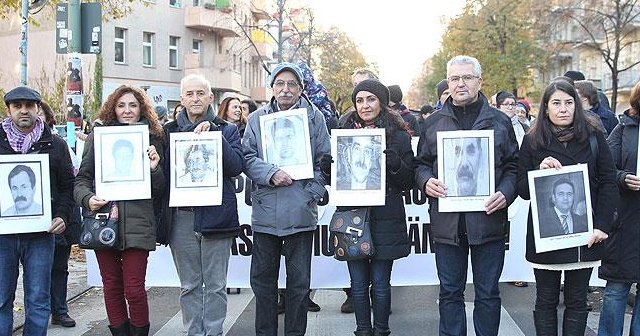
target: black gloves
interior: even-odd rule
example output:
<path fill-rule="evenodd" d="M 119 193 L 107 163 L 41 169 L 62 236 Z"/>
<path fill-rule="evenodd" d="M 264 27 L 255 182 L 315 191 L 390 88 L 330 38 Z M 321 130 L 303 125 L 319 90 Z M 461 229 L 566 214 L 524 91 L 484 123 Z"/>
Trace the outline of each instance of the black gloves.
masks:
<path fill-rule="evenodd" d="M 329 154 L 323 154 L 320 159 L 320 164 L 319 166 L 322 173 L 328 176 L 332 175 L 331 174 L 331 164 L 334 162 L 331 155 Z"/>

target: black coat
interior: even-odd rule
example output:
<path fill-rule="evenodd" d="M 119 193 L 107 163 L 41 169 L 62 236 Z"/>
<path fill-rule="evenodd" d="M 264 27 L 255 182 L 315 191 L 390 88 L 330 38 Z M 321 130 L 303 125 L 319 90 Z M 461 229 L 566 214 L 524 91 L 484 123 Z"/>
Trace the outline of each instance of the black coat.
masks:
<path fill-rule="evenodd" d="M 413 164 L 414 156 L 411 146 L 411 138 L 407 132 L 400 130 L 392 132 L 387 132 L 386 148 L 399 154 L 401 159 L 400 170 L 394 171 L 387 166 L 386 171 L 386 185 L 385 206 L 370 206 L 370 220 L 373 243 L 376 253 L 374 259 L 383 260 L 394 260 L 408 256 L 410 252 L 410 245 L 407 232 L 406 216 L 402 191 L 412 189 L 414 185 L 414 171 Z M 351 117 L 342 128 L 348 129 L 353 128 L 353 121 Z"/>
<path fill-rule="evenodd" d="M 539 165 L 545 158 L 550 156 L 556 158 L 563 166 L 567 166 L 582 163 L 588 164 L 589 185 L 590 186 L 594 228 L 609 233 L 618 197 L 618 191 L 615 182 L 615 168 L 612 162 L 611 153 L 602 132 L 593 129 L 591 136 L 596 136 L 597 145 L 593 150 L 589 140 L 581 142 L 575 139 L 568 142 L 566 147 L 554 137 L 544 148 L 533 149 L 531 133 L 525 135 L 520 149 L 518 171 L 518 195 L 526 200 L 530 200 L 530 193 L 528 181 L 528 171 L 539 169 Z M 526 243 L 526 259 L 531 262 L 539 264 L 555 264 L 601 260 L 604 247 L 602 243 L 595 244 L 590 248 L 583 246 L 539 253 L 535 253 L 535 244 L 531 211 L 528 217 Z"/>
<path fill-rule="evenodd" d="M 602 261 L 602 265 L 599 270 L 599 277 L 608 280 L 623 282 L 640 282 L 640 219 L 637 214 L 640 209 L 640 192 L 629 190 L 624 182 L 626 174 L 636 174 L 639 123 L 640 119 L 638 116 L 629 117 L 626 110 L 625 114 L 621 116 L 620 122 L 614 129 L 607 140 L 610 147 L 614 162 L 617 168 L 617 183 L 620 193 L 620 200 L 618 204 L 618 219 L 613 225 L 609 234 L 609 238 L 605 240 L 606 254 Z"/>

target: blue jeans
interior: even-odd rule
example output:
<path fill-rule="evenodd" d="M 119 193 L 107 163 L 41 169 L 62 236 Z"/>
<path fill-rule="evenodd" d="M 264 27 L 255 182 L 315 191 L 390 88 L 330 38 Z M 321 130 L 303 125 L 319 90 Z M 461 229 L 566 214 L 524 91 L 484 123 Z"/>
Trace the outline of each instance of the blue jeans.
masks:
<path fill-rule="evenodd" d="M 68 262 L 70 254 L 71 246 L 67 245 L 56 244 L 55 247 L 51 277 L 51 314 L 54 316 L 60 316 L 68 313 L 67 297 L 68 273 Z"/>
<path fill-rule="evenodd" d="M 440 321 L 439 326 L 440 335 L 466 335 L 466 318 L 464 298 L 464 293 L 467 277 L 468 257 L 470 249 L 475 294 L 473 318 L 475 333 L 479 336 L 497 335 L 500 322 L 501 302 L 498 284 L 503 267 L 505 252 L 505 244 L 503 239 L 479 245 L 468 245 L 466 239 L 461 241 L 460 246 L 441 244 L 437 245 L 435 251 L 436 266 L 440 283 L 439 306 Z"/>
<path fill-rule="evenodd" d="M 313 235 L 314 231 L 307 231 L 281 237 L 257 232 L 253 232 L 253 245 L 250 278 L 251 286 L 255 296 L 256 305 L 255 318 L 256 336 L 277 336 L 278 324 L 277 306 L 278 292 L 278 279 L 281 255 L 285 256 L 286 276 L 286 290 L 285 321 L 284 336 L 301 336 L 305 335 L 307 323 L 307 308 L 308 304 L 307 297 L 310 285 L 311 262 Z"/>
<path fill-rule="evenodd" d="M 25 322 L 23 330 L 23 335 L 35 336 L 46 335 L 50 312 L 50 285 L 55 239 L 53 234 L 18 234 L 0 235 L 0 335 L 11 335 L 13 327 L 13 306 L 19 273 L 19 263 L 22 263 L 24 272 L 23 277 L 25 312 Z"/>
<path fill-rule="evenodd" d="M 604 293 L 603 304 L 599 322 L 598 336 L 622 335 L 623 331 L 625 311 L 628 297 L 630 289 L 633 283 L 627 283 L 607 281 Z M 634 306 L 629 335 L 634 336 L 640 335 L 640 299 L 637 294 Z M 635 288 L 638 289 L 637 283 Z"/>
<path fill-rule="evenodd" d="M 371 304 L 373 300 L 373 327 L 377 330 L 386 332 L 389 328 L 389 318 L 391 302 L 391 287 L 390 282 L 393 263 L 393 260 L 377 260 L 365 259 L 347 262 L 351 280 L 351 290 L 356 320 L 357 331 L 372 331 L 371 314 Z M 371 300 L 369 288 L 371 284 Z"/>

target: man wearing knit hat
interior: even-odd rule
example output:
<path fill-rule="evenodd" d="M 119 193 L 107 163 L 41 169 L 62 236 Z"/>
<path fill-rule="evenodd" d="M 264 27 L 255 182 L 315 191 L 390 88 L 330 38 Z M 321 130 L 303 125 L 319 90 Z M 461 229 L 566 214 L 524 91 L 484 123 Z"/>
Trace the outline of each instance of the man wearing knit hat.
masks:
<path fill-rule="evenodd" d="M 70 217 L 74 203 L 72 195 L 73 191 L 73 167 L 69 156 L 66 142 L 59 137 L 52 136 L 51 131 L 38 116 L 38 112 L 41 107 L 41 97 L 38 92 L 25 86 L 19 86 L 5 93 L 4 100 L 8 110 L 8 117 L 2 121 L 0 129 L 0 155 L 20 155 L 34 153 L 49 155 L 49 163 L 49 180 L 42 180 L 42 172 L 34 168 L 35 176 L 28 177 L 26 181 L 31 180 L 31 185 L 49 184 L 51 192 L 50 203 L 50 225 L 47 231 L 33 232 L 34 228 L 24 228 L 24 221 L 7 222 L 0 236 L 0 335 L 11 335 L 13 330 L 13 305 L 19 272 L 19 264 L 23 264 L 24 298 L 26 313 L 26 318 L 23 330 L 23 335 L 46 335 L 51 313 L 50 290 L 55 244 L 55 234 L 63 234 Z M 52 322 L 59 324 L 61 316 L 53 316 Z M 33 161 L 25 156 L 24 160 Z M 10 226 L 13 230 L 7 231 Z M 31 177 L 36 177 L 35 182 Z M 69 318 L 65 312 L 65 318 Z"/>
<path fill-rule="evenodd" d="M 401 89 L 399 85 L 392 85 L 388 86 L 389 94 L 389 106 L 391 110 L 399 114 L 408 125 L 413 136 L 418 135 L 418 125 L 416 119 L 411 112 L 402 102 L 403 94 Z"/>
<path fill-rule="evenodd" d="M 442 79 L 436 86 L 436 96 L 438 100 L 437 104 L 436 105 L 435 110 L 440 110 L 442 107 L 447 98 L 449 97 L 450 93 L 449 91 L 447 79 Z"/>
<path fill-rule="evenodd" d="M 476 58 L 461 55 L 453 58 L 447 63 L 448 86 L 450 93 L 441 110 L 428 119 L 418 145 L 416 160 L 416 183 L 429 197 L 429 209 L 432 226 L 432 238 L 436 242 L 435 257 L 440 286 L 439 304 L 440 320 L 439 326 L 441 335 L 466 335 L 466 320 L 464 296 L 469 255 L 471 253 L 475 299 L 473 318 L 476 335 L 498 335 L 501 311 L 501 302 L 498 283 L 503 267 L 505 252 L 505 229 L 508 222 L 507 208 L 516 198 L 517 155 L 518 147 L 511 121 L 504 113 L 490 106 L 487 99 L 480 91 L 482 84 L 481 66 Z M 443 184 L 443 172 L 437 171 L 439 156 L 443 154 L 446 161 L 448 155 L 437 152 L 437 131 L 492 130 L 494 134 L 494 149 L 495 161 L 490 169 L 495 171 L 495 193 L 486 196 L 484 211 L 467 211 L 463 208 L 456 212 L 440 212 L 438 204 L 440 198 L 445 198 L 453 186 Z"/>
<path fill-rule="evenodd" d="M 249 117 L 242 142 L 246 166 L 245 173 L 256 186 L 252 195 L 252 218 L 253 244 L 250 280 L 256 303 L 255 325 L 256 335 L 278 335 L 277 297 L 280 256 L 284 255 L 287 272 L 286 287 L 285 324 L 284 329 L 286 335 L 304 335 L 306 331 L 308 302 L 307 297 L 310 286 L 311 258 L 313 235 L 317 225 L 317 202 L 326 194 L 325 181 L 319 167 L 321 156 L 330 154 L 329 136 L 323 114 L 302 94 L 303 86 L 303 74 L 297 65 L 287 62 L 276 65 L 269 80 L 274 93 L 269 103 L 255 111 Z M 260 128 L 260 117 L 296 108 L 305 108 L 308 115 L 307 121 L 310 135 L 310 148 L 314 177 L 309 179 L 295 180 L 276 164 L 267 161 L 262 150 L 262 133 L 270 130 Z"/>

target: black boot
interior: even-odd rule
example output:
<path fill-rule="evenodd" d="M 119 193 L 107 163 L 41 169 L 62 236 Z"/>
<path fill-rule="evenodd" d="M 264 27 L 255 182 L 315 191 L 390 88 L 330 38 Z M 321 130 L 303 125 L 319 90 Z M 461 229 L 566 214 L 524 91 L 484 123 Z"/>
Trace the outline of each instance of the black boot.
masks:
<path fill-rule="evenodd" d="M 149 325 L 142 327 L 136 327 L 132 325 L 130 325 L 130 331 L 129 335 L 132 336 L 148 336 L 149 334 L 150 325 Z"/>
<path fill-rule="evenodd" d="M 534 311 L 534 323 L 536 331 L 536 336 L 557 336 L 558 325 L 557 316 L 557 310 L 552 310 L 550 311 Z"/>
<path fill-rule="evenodd" d="M 388 329 L 382 331 L 380 330 L 375 329 L 373 333 L 373 336 L 387 336 L 391 334 L 390 330 Z"/>
<path fill-rule="evenodd" d="M 113 336 L 129 336 L 130 334 L 130 328 L 129 321 L 128 321 L 117 327 L 108 326 Z"/>
<path fill-rule="evenodd" d="M 583 311 L 565 310 L 563 318 L 563 325 L 562 336 L 582 336 L 585 334 L 586 324 L 588 316 L 588 311 Z"/>
<path fill-rule="evenodd" d="M 361 331 L 354 331 L 354 335 L 357 336 L 372 336 L 374 335 L 372 330 L 363 330 Z"/>

